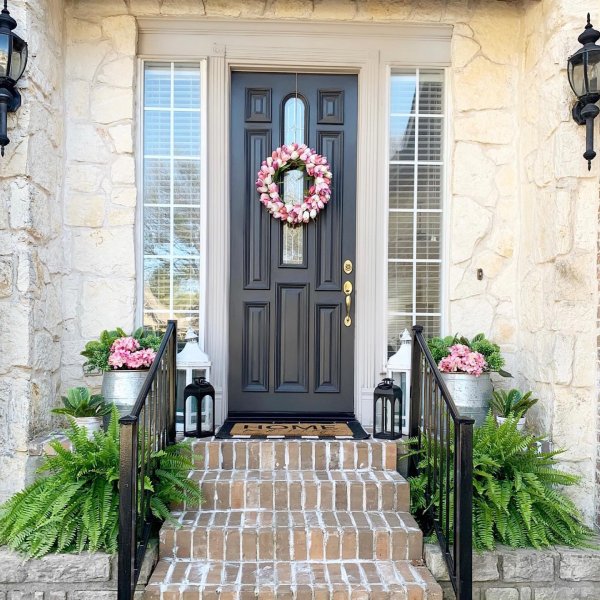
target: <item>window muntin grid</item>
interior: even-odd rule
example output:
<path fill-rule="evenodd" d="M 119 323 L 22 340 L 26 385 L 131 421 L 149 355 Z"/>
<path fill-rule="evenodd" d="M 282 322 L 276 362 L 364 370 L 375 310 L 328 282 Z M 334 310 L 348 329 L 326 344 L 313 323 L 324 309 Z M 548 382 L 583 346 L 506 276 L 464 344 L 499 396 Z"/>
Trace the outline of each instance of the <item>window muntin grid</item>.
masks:
<path fill-rule="evenodd" d="M 142 190 L 143 200 L 142 223 L 143 271 L 143 324 L 155 329 L 164 329 L 167 320 L 173 318 L 179 320 L 179 331 L 185 333 L 187 327 L 200 330 L 201 290 L 201 226 L 202 166 L 201 162 L 202 132 L 202 72 L 200 63 L 146 62 L 144 68 L 142 163 L 143 179 Z"/>
<path fill-rule="evenodd" d="M 427 336 L 440 334 L 441 305 L 443 173 L 444 165 L 444 72 L 438 69 L 404 69 L 392 71 L 390 82 L 389 146 L 388 169 L 388 337 L 387 342 L 388 356 L 399 348 L 399 340 L 403 330 L 417 323 L 423 325 Z"/>

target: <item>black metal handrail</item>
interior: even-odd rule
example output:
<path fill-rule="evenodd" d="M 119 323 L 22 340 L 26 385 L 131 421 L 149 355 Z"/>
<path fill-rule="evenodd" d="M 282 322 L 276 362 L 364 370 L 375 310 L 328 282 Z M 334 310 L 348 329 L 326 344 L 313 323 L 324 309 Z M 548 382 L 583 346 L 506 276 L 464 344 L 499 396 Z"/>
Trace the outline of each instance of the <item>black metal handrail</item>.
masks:
<path fill-rule="evenodd" d="M 431 521 L 444 557 L 457 600 L 472 600 L 472 574 L 473 428 L 474 420 L 460 415 L 423 336 L 423 326 L 413 326 L 409 436 L 418 440 L 419 453 L 412 456 L 409 465 L 409 476 L 424 474 L 426 478 L 425 499 L 428 506 L 427 517 Z"/>
<path fill-rule="evenodd" d="M 151 532 L 155 523 L 151 516 L 149 504 L 149 491 L 145 485 L 146 478 L 152 479 L 153 455 L 175 441 L 176 435 L 175 412 L 176 388 L 177 321 L 168 321 L 167 329 L 154 361 L 129 415 L 123 416 L 120 420 L 119 536 L 118 541 L 118 600 L 131 600 L 134 595 Z"/>

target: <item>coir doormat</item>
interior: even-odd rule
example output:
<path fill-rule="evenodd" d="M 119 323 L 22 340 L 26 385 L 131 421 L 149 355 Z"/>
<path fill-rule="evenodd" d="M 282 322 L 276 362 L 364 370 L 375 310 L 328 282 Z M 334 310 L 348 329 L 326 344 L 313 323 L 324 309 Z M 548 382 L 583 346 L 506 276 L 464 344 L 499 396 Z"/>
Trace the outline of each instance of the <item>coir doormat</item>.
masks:
<path fill-rule="evenodd" d="M 354 420 L 331 422 L 304 422 L 300 421 L 288 422 L 246 422 L 227 419 L 216 435 L 218 439 L 352 439 L 365 439 L 369 437 L 358 421 Z"/>

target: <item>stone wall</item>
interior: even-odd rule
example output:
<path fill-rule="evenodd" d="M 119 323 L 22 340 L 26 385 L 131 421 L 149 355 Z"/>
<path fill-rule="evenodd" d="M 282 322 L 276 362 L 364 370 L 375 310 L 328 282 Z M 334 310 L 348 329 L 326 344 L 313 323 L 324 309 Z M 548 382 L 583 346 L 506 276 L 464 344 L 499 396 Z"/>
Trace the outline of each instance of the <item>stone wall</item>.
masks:
<path fill-rule="evenodd" d="M 4 565 L 0 573 L 0 600 L 117 600 L 117 557 L 102 553 L 62 554 L 52 554 L 39 559 L 25 560 L 19 555 L 4 548 L 0 548 L 0 564 Z M 136 597 L 141 599 L 143 588 L 148 580 L 157 558 L 157 549 L 155 544 L 147 552 L 140 576 Z"/>
<path fill-rule="evenodd" d="M 522 93 L 523 100 L 520 104 L 520 193 L 518 218 L 521 239 L 518 272 L 520 286 L 519 307 L 519 337 L 520 365 L 517 371 L 518 383 L 535 391 L 541 401 L 531 412 L 530 420 L 539 431 L 549 433 L 556 447 L 565 447 L 567 451 L 560 459 L 563 467 L 582 476 L 580 488 L 569 490 L 589 521 L 600 508 L 598 497 L 594 508 L 594 486 L 598 428 L 596 379 L 597 347 L 596 337 L 598 296 L 597 259 L 599 183 L 599 160 L 595 161 L 590 172 L 582 155 L 585 148 L 585 128 L 575 125 L 570 113 L 574 97 L 567 81 L 566 58 L 579 47 L 577 37 L 583 28 L 589 3 L 578 0 L 566 2 L 545 0 L 527 3 L 523 18 Z M 600 12 L 593 19 L 600 22 Z"/>
<path fill-rule="evenodd" d="M 10 11 L 20 24 L 17 30 L 29 43 L 31 61 L 19 86 L 24 101 L 21 109 L 9 117 L 9 135 L 12 140 L 0 165 L 0 501 L 23 486 L 26 477 L 27 445 L 29 439 L 50 425 L 50 407 L 54 404 L 59 385 L 63 324 L 61 282 L 63 272 L 62 221 L 62 181 L 64 148 L 63 125 L 63 91 L 64 55 L 63 0 L 23 0 L 10 2 Z"/>
<path fill-rule="evenodd" d="M 599 596 L 600 583 L 600 550 L 579 550 L 559 547 L 543 550 L 520 549 L 516 550 L 500 547 L 495 552 L 473 553 L 473 600 L 597 600 Z M 428 567 L 443 589 L 445 599 L 453 599 L 454 596 L 440 548 L 436 545 L 425 544 L 425 559 Z"/>

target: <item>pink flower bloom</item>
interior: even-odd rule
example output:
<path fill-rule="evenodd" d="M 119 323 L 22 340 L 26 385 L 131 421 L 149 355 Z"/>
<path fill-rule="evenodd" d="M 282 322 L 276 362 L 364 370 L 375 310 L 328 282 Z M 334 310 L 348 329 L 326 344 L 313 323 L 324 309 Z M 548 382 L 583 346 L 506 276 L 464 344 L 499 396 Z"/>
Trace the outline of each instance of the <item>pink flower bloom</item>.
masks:
<path fill-rule="evenodd" d="M 460 344 L 455 344 L 449 348 L 450 354 L 442 359 L 439 363 L 439 369 L 443 372 L 450 373 L 461 372 L 471 374 L 477 377 L 481 375 L 487 367 L 487 363 L 482 354 L 472 351 L 468 346 Z"/>

